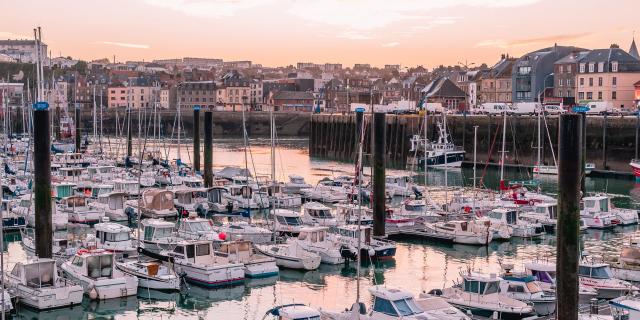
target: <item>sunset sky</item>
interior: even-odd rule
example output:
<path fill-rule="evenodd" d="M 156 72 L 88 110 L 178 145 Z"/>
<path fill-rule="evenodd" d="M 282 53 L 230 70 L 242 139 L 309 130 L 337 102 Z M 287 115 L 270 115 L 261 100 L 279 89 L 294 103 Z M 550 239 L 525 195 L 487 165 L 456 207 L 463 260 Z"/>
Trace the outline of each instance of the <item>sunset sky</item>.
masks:
<path fill-rule="evenodd" d="M 640 5 L 637 0 L 313 0 L 43 0 L 7 0 L 2 6 L 0 21 L 0 38 L 32 38 L 32 28 L 39 25 L 43 27 L 43 38 L 54 56 L 63 55 L 88 60 L 116 56 L 117 61 L 186 57 L 207 57 L 228 60 L 248 60 L 268 66 L 289 65 L 298 62 L 339 62 L 348 67 L 356 63 L 369 63 L 373 65 L 398 64 L 408 67 L 419 65 L 430 67 L 468 62 L 493 64 L 503 52 L 516 56 L 554 43 L 600 49 L 616 42 L 626 51 L 629 47 L 634 29 L 640 31 Z"/>

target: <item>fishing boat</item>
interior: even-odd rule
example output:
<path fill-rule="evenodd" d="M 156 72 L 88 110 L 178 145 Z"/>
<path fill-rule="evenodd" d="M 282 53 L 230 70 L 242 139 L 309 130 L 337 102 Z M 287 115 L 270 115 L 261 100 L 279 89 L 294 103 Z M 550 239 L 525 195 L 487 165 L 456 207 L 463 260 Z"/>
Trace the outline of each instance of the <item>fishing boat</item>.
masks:
<path fill-rule="evenodd" d="M 313 226 L 317 225 L 320 226 L 336 226 L 338 223 L 336 219 L 332 214 L 330 208 L 326 206 L 321 203 L 315 202 L 306 202 L 302 207 L 302 219 L 303 223 Z"/>
<path fill-rule="evenodd" d="M 128 275 L 137 277 L 139 287 L 151 289 L 155 290 L 172 291 L 180 290 L 181 282 L 180 276 L 169 266 L 165 265 L 159 261 L 123 260 L 125 261 L 117 261 L 115 264 L 117 269 Z"/>
<path fill-rule="evenodd" d="M 449 303 L 464 311 L 468 311 L 475 315 L 486 317 L 492 317 L 496 313 L 499 319 L 521 319 L 535 314 L 533 307 L 521 301 L 509 297 L 505 294 L 500 292 L 500 282 L 503 280 L 495 274 L 488 275 L 474 272 L 462 273 L 463 281 L 461 284 L 442 290 L 441 296 Z"/>
<path fill-rule="evenodd" d="M 127 221 L 128 217 L 125 211 L 125 205 L 127 200 L 128 194 L 124 192 L 112 191 L 114 192 L 105 193 L 98 195 L 97 200 L 89 203 L 89 207 L 99 211 L 104 211 L 104 215 L 109 218 L 110 221 Z"/>
<path fill-rule="evenodd" d="M 598 225 L 595 221 L 596 217 L 605 216 L 609 214 L 613 215 L 615 220 L 613 223 L 619 225 L 628 225 L 637 224 L 639 219 L 637 210 L 617 208 L 615 208 L 611 202 L 611 197 L 607 195 L 594 195 L 596 196 L 585 197 L 583 198 L 584 208 L 581 212 L 586 218 L 593 217 L 592 225 Z"/>
<path fill-rule="evenodd" d="M 313 186 L 309 184 L 305 181 L 304 177 L 294 174 L 288 175 L 289 181 L 285 183 L 284 187 L 284 191 L 286 192 L 295 193 L 300 193 L 301 189 L 312 188 Z"/>
<path fill-rule="evenodd" d="M 273 214 L 275 223 L 274 230 L 276 233 L 288 235 L 293 236 L 297 236 L 303 227 L 303 222 L 300 213 L 291 210 L 283 209 L 275 209 L 272 214 Z"/>
<path fill-rule="evenodd" d="M 277 266 L 290 269 L 309 270 L 315 270 L 321 265 L 321 257 L 317 254 L 308 251 L 299 246 L 297 242 L 287 242 L 289 243 L 277 244 L 267 244 L 255 245 L 255 248 L 261 253 L 265 255 L 276 259 Z"/>
<path fill-rule="evenodd" d="M 421 139 L 419 135 L 412 137 L 412 145 L 413 147 L 411 151 L 415 151 L 416 148 L 421 151 L 426 153 L 426 156 L 422 157 L 418 156 L 418 168 L 423 169 L 427 167 L 452 167 L 459 168 L 464 160 L 465 152 L 462 148 L 457 146 L 452 141 L 451 143 L 449 133 L 447 132 L 446 117 L 445 113 L 443 113 L 443 119 L 437 123 L 438 133 L 438 140 L 435 142 L 429 142 L 423 139 Z"/>
<path fill-rule="evenodd" d="M 80 249 L 74 256 L 63 262 L 60 268 L 66 277 L 79 283 L 90 298 L 102 300 L 107 299 L 125 297 L 137 294 L 138 281 L 137 277 L 125 274 L 118 269 L 114 267 L 114 253 L 101 249 L 90 250 Z"/>
<path fill-rule="evenodd" d="M 173 189 L 174 195 L 174 206 L 181 216 L 185 217 L 190 215 L 190 213 L 196 213 L 200 214 L 208 212 L 209 208 L 208 206 L 207 195 L 206 189 L 200 189 L 185 187 L 180 187 L 176 189 Z"/>
<path fill-rule="evenodd" d="M 502 267 L 506 272 L 502 275 L 500 285 L 500 292 L 505 294 L 509 297 L 530 304 L 534 307 L 536 314 L 546 316 L 554 313 L 556 309 L 556 299 L 555 294 L 549 293 L 545 293 L 539 285 L 535 277 L 525 274 L 512 272 L 513 266 Z"/>
<path fill-rule="evenodd" d="M 425 224 L 426 229 L 430 230 L 434 233 L 453 237 L 453 243 L 476 245 L 486 245 L 492 241 L 493 237 L 493 232 L 488 224 L 483 223 L 479 221 L 469 220 L 471 221 L 454 221 L 430 223 Z"/>
<path fill-rule="evenodd" d="M 113 222 L 102 222 L 94 225 L 95 233 L 95 246 L 96 248 L 108 250 L 116 253 L 120 256 L 124 255 L 128 257 L 137 256 L 137 249 L 133 244 L 131 238 L 131 230 L 129 227 Z M 87 241 L 91 243 L 91 240 Z"/>
<path fill-rule="evenodd" d="M 608 264 L 601 262 L 595 261 L 595 259 L 584 259 L 580 262 L 578 272 L 580 284 L 586 287 L 595 289 L 597 292 L 597 298 L 602 299 L 611 299 L 615 298 L 638 291 L 638 287 L 626 281 L 615 278 Z"/>
<path fill-rule="evenodd" d="M 368 260 L 381 260 L 392 259 L 396 253 L 396 246 L 394 242 L 387 240 L 377 239 L 372 237 L 372 227 L 369 225 L 359 225 L 350 224 L 329 228 L 329 237 L 335 237 L 337 242 L 341 243 L 345 247 L 349 249 L 349 253 L 354 253 L 358 251 L 358 240 L 360 240 L 360 257 L 366 257 L 365 261 Z"/>
<path fill-rule="evenodd" d="M 555 294 L 556 288 L 556 264 L 546 261 L 530 261 L 525 263 L 524 262 L 525 273 L 534 277 L 538 281 L 537 283 L 541 289 L 549 294 Z M 597 296 L 597 291 L 581 284 L 579 286 L 579 301 L 581 304 L 588 303 Z"/>
<path fill-rule="evenodd" d="M 73 306 L 82 303 L 84 290 L 81 286 L 58 275 L 56 260 L 50 259 L 32 257 L 23 262 L 19 262 L 15 264 L 11 272 L 4 273 L 3 283 L 7 288 L 9 293 L 18 298 L 20 303 L 38 310 L 42 310 Z"/>
<path fill-rule="evenodd" d="M 279 271 L 275 258 L 271 257 L 255 252 L 251 242 L 247 240 L 238 240 L 236 241 L 229 241 L 221 243 L 216 249 L 216 254 L 221 254 L 229 259 L 230 262 L 243 264 L 246 278 L 264 278 L 278 275 Z"/>
<path fill-rule="evenodd" d="M 69 196 L 61 199 L 57 209 L 62 213 L 68 213 L 68 222 L 75 223 L 87 224 L 91 225 L 100 222 L 104 216 L 104 211 L 94 209 L 89 206 L 88 205 L 86 196 Z"/>
<path fill-rule="evenodd" d="M 518 210 L 511 208 L 496 208 L 487 213 L 485 218 L 490 222 L 492 227 L 505 226 L 511 229 L 511 237 L 532 238 L 541 237 L 544 233 L 544 229 L 541 224 L 522 220 L 519 217 Z"/>
<path fill-rule="evenodd" d="M 558 211 L 557 201 L 551 202 L 536 202 L 531 210 L 524 210 L 520 215 L 521 219 L 535 223 L 540 223 L 544 228 L 545 232 L 554 232 L 557 224 L 557 217 Z"/>
<path fill-rule="evenodd" d="M 635 238 L 630 240 L 629 244 L 623 246 L 620 254 L 616 257 L 607 259 L 607 261 L 610 265 L 611 270 L 614 277 L 623 280 L 627 281 L 640 282 L 640 239 Z"/>
<path fill-rule="evenodd" d="M 177 236 L 184 239 L 200 240 L 221 241 L 219 233 L 214 230 L 212 221 L 208 219 L 198 217 L 194 212 L 190 213 L 188 218 L 182 218 L 178 220 L 177 225 Z"/>
<path fill-rule="evenodd" d="M 183 240 L 182 238 L 178 237 L 175 231 L 175 223 L 159 219 L 144 219 L 140 222 L 142 231 L 142 235 L 137 235 L 141 241 L 142 245 L 146 250 L 157 253 L 163 250 L 172 250 L 179 241 Z"/>
<path fill-rule="evenodd" d="M 178 242 L 172 251 L 163 251 L 159 255 L 173 262 L 178 273 L 184 273 L 187 281 L 196 285 L 207 287 L 214 287 L 237 284 L 243 281 L 245 277 L 244 267 L 242 263 L 234 263 L 230 261 L 228 257 L 216 254 L 211 241 L 203 240 L 184 240 Z"/>

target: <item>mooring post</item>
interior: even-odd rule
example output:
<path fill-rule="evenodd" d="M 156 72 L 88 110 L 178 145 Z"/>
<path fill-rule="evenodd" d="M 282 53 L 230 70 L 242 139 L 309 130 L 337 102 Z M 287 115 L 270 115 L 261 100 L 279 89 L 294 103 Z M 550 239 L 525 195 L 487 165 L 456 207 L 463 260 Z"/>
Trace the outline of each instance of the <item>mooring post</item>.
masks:
<path fill-rule="evenodd" d="M 206 187 L 208 188 L 213 186 L 212 158 L 213 146 L 213 131 L 212 112 L 207 110 L 204 114 L 204 182 Z"/>
<path fill-rule="evenodd" d="M 75 152 L 81 152 L 81 122 L 80 105 L 76 103 L 75 106 Z"/>
<path fill-rule="evenodd" d="M 462 149 L 465 150 L 466 142 L 466 133 L 467 115 L 467 107 L 465 104 L 465 107 L 463 111 L 463 119 L 462 138 Z M 466 155 L 466 152 L 465 153 Z"/>
<path fill-rule="evenodd" d="M 55 111 L 54 126 L 55 124 L 55 137 L 58 142 L 61 138 L 60 118 L 60 107 L 58 106 L 56 106 Z"/>
<path fill-rule="evenodd" d="M 608 112 L 605 112 L 604 115 L 603 119 L 602 138 L 602 152 L 603 166 L 603 170 L 608 170 L 607 159 L 607 116 Z"/>
<path fill-rule="evenodd" d="M 581 191 L 583 196 L 586 195 L 586 160 L 587 156 L 586 152 L 587 132 L 586 127 L 587 129 L 587 121 L 586 112 L 581 113 L 582 125 L 582 155 L 581 160 L 582 158 L 581 164 L 582 162 L 581 171 Z"/>
<path fill-rule="evenodd" d="M 193 110 L 193 168 L 194 172 L 200 172 L 200 167 L 201 169 L 200 162 L 200 105 L 194 105 Z"/>
<path fill-rule="evenodd" d="M 130 159 L 132 155 L 132 136 L 131 119 L 132 113 L 130 108 L 128 108 L 127 111 L 127 153 L 126 155 L 127 159 Z M 140 162 L 143 159 L 139 159 Z"/>
<path fill-rule="evenodd" d="M 360 109 L 357 109 L 355 115 L 356 113 L 355 122 L 355 132 L 356 142 L 354 150 L 355 157 L 357 160 L 358 154 L 358 144 L 362 141 L 363 141 L 362 137 L 363 131 L 362 131 L 364 115 L 364 111 Z"/>
<path fill-rule="evenodd" d="M 373 198 L 374 220 L 374 236 L 385 236 L 385 205 L 386 201 L 385 192 L 385 156 L 386 152 L 385 148 L 386 140 L 386 113 L 374 112 L 373 127 L 374 128 L 373 135 Z"/>
<path fill-rule="evenodd" d="M 33 158 L 34 172 L 35 224 L 37 232 L 35 232 L 35 252 L 38 257 L 43 258 L 52 258 L 52 244 L 53 238 L 51 196 L 51 163 L 50 154 L 51 150 L 49 112 L 49 105 L 45 102 L 38 102 L 33 105 L 33 118 L 34 130 L 33 134 L 34 142 L 34 154 Z"/>
<path fill-rule="evenodd" d="M 576 320 L 578 316 L 578 268 L 580 256 L 579 249 L 579 212 L 581 171 L 580 166 L 582 159 L 582 122 L 579 114 L 566 114 L 561 116 L 559 132 L 559 157 L 558 200 L 559 210 L 557 226 L 557 260 L 556 271 L 558 280 L 556 293 L 557 305 L 557 319 L 570 320 Z"/>

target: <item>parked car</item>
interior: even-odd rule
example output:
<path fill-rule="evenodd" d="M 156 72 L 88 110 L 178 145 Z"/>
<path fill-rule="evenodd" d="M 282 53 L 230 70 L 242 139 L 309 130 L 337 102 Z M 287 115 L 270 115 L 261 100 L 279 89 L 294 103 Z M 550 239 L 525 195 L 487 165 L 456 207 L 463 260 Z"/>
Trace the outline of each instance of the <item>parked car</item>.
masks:
<path fill-rule="evenodd" d="M 544 108 L 544 112 L 545 114 L 554 115 L 558 115 L 563 114 L 567 111 L 561 106 L 557 105 L 545 105 Z"/>
<path fill-rule="evenodd" d="M 610 102 L 602 101 L 598 101 L 596 102 L 589 102 L 586 106 L 590 109 L 585 113 L 588 115 L 603 115 L 606 113 L 611 113 L 614 111 L 613 104 Z"/>

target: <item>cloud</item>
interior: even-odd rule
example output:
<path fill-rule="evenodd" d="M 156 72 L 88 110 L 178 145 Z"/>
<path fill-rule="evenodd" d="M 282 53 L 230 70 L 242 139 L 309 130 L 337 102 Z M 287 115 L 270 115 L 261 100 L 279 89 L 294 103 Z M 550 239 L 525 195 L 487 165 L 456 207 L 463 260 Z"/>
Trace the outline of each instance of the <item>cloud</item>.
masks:
<path fill-rule="evenodd" d="M 101 44 L 115 46 L 127 48 L 142 49 L 149 49 L 150 47 L 149 45 L 143 44 L 126 43 L 122 42 L 103 41 L 94 42 L 97 44 Z"/>
<path fill-rule="evenodd" d="M 591 36 L 592 36 L 598 33 L 594 32 L 587 32 L 585 33 L 568 34 L 552 35 L 548 36 L 531 38 L 519 39 L 508 41 L 504 39 L 499 39 L 485 40 L 480 42 L 475 45 L 475 47 L 494 47 L 503 48 L 523 46 L 530 46 L 543 44 L 544 45 L 554 43 L 575 41 L 576 40 Z"/>
<path fill-rule="evenodd" d="M 337 35 L 338 38 L 340 38 L 352 40 L 364 40 L 373 39 L 373 36 L 367 32 L 353 31 L 346 31 Z"/>
<path fill-rule="evenodd" d="M 380 46 L 387 48 L 389 48 L 396 47 L 401 43 L 397 42 L 388 42 L 390 43 L 385 43 Z"/>
<path fill-rule="evenodd" d="M 213 18 L 228 17 L 235 16 L 240 11 L 259 6 L 264 6 L 276 1 L 282 1 L 280 0 L 143 0 L 146 4 L 170 9 L 191 16 Z"/>

